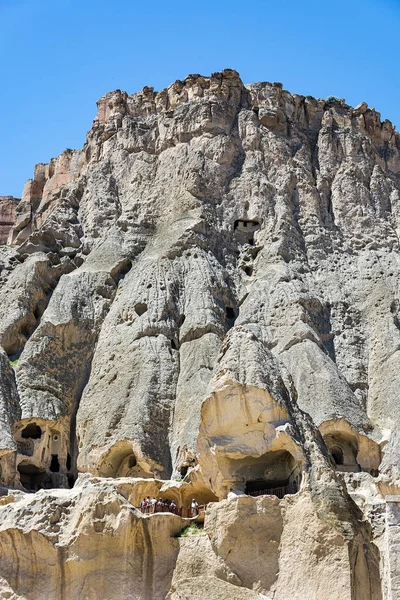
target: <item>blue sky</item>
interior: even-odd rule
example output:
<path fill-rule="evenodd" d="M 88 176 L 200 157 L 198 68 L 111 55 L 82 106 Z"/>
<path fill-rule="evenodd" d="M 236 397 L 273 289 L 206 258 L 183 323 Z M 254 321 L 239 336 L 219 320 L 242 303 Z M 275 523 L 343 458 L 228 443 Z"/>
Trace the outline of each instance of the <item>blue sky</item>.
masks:
<path fill-rule="evenodd" d="M 326 1 L 294 0 L 239 2 L 235 0 L 165 1 L 140 2 L 124 0 L 113 2 L 86 0 L 0 0 L 0 111 L 2 123 L 0 142 L 0 195 L 10 194 L 20 196 L 25 181 L 32 176 L 34 163 L 47 161 L 67 148 L 81 148 L 96 112 L 96 100 L 108 91 L 119 88 L 133 94 L 147 84 L 160 89 L 190 73 L 208 74 L 229 67 L 239 71 L 245 84 L 256 81 L 281 81 L 290 92 L 319 97 L 340 96 L 353 106 L 364 100 L 400 128 L 400 68 L 399 64 L 400 0 Z"/>

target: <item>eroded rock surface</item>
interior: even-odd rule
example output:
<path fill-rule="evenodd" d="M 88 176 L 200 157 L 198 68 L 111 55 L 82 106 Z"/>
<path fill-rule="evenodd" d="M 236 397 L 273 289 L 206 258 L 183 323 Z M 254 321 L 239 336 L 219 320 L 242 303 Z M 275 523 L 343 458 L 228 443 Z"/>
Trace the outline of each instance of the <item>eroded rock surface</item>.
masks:
<path fill-rule="evenodd" d="M 11 196 L 0 196 L 0 245 L 7 245 L 10 235 L 13 232 L 16 220 L 17 213 L 20 200 Z"/>
<path fill-rule="evenodd" d="M 38 164 L 20 199 L 0 197 L 0 556 L 0 598 L 118 600 L 268 599 L 273 600 L 393 600 L 400 597 L 398 550 L 400 467 L 398 392 L 400 385 L 400 259 L 400 135 L 364 102 L 354 109 L 339 99 L 322 100 L 290 94 L 278 83 L 243 84 L 236 71 L 228 69 L 207 77 L 192 75 L 157 93 L 150 86 L 133 95 L 117 90 L 99 99 L 97 116 L 81 150 L 67 150 L 46 165 Z M 136 508 L 146 496 L 173 500 L 180 511 L 142 512 Z M 197 516 L 188 509 L 193 499 L 207 508 Z"/>

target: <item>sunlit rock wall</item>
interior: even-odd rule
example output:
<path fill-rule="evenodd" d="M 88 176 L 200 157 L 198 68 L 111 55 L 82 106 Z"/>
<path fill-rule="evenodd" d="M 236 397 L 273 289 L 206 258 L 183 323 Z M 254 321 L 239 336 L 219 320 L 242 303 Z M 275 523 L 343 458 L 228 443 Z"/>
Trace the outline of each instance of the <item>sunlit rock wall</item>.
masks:
<path fill-rule="evenodd" d="M 157 93 L 150 86 L 133 95 L 117 90 L 98 100 L 98 112 L 82 150 L 66 150 L 47 165 L 38 164 L 19 201 L 2 197 L 8 244 L 0 248 L 0 426 L 0 595 L 31 600 L 44 598 L 164 600 L 242 598 L 353 600 L 393 600 L 399 594 L 396 500 L 400 490 L 399 458 L 400 321 L 399 316 L 400 137 L 392 124 L 362 102 L 356 109 L 337 99 L 322 100 L 290 94 L 278 83 L 243 84 L 233 69 L 206 76 L 192 75 Z M 136 508 L 147 495 L 174 500 L 179 507 L 209 504 L 187 536 L 188 515 L 143 514 Z"/>

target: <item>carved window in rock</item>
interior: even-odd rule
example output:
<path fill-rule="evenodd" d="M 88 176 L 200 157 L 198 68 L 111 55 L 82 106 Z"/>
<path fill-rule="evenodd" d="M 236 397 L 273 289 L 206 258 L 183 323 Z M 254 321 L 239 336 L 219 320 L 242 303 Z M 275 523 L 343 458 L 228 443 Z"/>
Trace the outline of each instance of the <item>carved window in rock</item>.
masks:
<path fill-rule="evenodd" d="M 21 432 L 21 437 L 25 439 L 29 438 L 34 439 L 40 439 L 42 435 L 42 431 L 40 427 L 35 423 L 29 423 Z"/>
<path fill-rule="evenodd" d="M 245 244 L 254 245 L 254 235 L 257 231 L 261 229 L 261 225 L 259 221 L 253 220 L 237 219 L 234 223 L 234 230 L 236 238 L 240 244 Z"/>
<path fill-rule="evenodd" d="M 60 470 L 60 465 L 57 454 L 54 454 L 51 456 L 50 471 L 55 472 L 59 472 Z"/>

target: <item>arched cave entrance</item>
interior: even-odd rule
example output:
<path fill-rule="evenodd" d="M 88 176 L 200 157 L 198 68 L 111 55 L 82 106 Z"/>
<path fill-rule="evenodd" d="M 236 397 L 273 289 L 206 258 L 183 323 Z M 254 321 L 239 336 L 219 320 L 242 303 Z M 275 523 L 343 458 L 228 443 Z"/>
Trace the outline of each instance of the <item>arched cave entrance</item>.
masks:
<path fill-rule="evenodd" d="M 238 482 L 240 487 L 244 485 L 244 490 L 246 494 L 254 496 L 263 495 L 274 495 L 281 497 L 287 494 L 291 494 L 295 493 L 299 490 L 301 482 L 301 463 L 295 460 L 291 453 L 285 450 L 271 451 L 258 458 L 249 457 L 231 462 L 236 463 L 235 467 L 235 471 L 232 478 Z"/>
<path fill-rule="evenodd" d="M 357 461 L 358 447 L 358 441 L 356 436 L 346 432 L 336 432 L 334 433 L 330 433 L 325 436 L 324 440 L 335 466 L 336 471 L 351 472 L 357 472 L 362 471 Z"/>
<path fill-rule="evenodd" d="M 322 435 L 327 449 L 331 457 L 335 470 L 339 472 L 351 472 L 349 473 L 365 472 L 375 477 L 379 475 L 379 469 L 382 457 L 380 445 L 368 436 L 355 430 L 345 419 L 341 418 L 326 421 L 318 427 Z"/>
<path fill-rule="evenodd" d="M 49 478 L 45 470 L 38 467 L 34 465 L 27 463 L 20 463 L 18 466 L 18 470 L 22 486 L 28 491 L 32 491 L 36 492 L 40 489 L 48 487 L 51 483 Z"/>
<path fill-rule="evenodd" d="M 98 474 L 102 477 L 123 477 L 150 478 L 154 475 L 144 470 L 133 451 L 131 446 L 127 443 L 117 443 L 103 458 L 101 463 L 98 467 Z"/>

